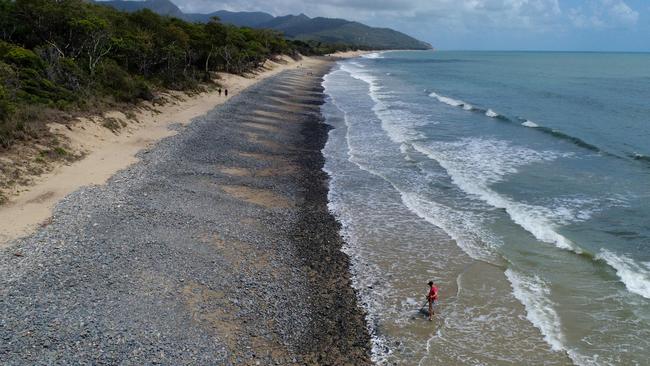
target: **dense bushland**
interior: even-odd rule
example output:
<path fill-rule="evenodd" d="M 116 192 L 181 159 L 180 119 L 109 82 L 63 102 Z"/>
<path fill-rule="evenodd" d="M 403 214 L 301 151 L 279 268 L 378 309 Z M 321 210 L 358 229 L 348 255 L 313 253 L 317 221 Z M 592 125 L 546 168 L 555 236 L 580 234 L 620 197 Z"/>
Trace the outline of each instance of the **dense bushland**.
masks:
<path fill-rule="evenodd" d="M 201 83 L 212 81 L 211 73 L 219 71 L 243 73 L 259 67 L 268 59 L 280 54 L 299 57 L 299 53 L 309 55 L 326 53 L 349 48 L 344 45 L 326 45 L 314 42 L 288 41 L 279 33 L 269 30 L 243 28 L 222 24 L 216 18 L 205 24 L 198 24 L 158 15 L 148 10 L 128 13 L 81 0 L 0 0 L 0 147 L 7 147 L 17 139 L 25 139 L 37 134 L 42 125 L 43 113 L 49 111 L 90 110 L 104 103 L 121 102 L 129 103 L 153 98 L 153 91 L 161 89 L 185 90 L 195 88 Z"/>

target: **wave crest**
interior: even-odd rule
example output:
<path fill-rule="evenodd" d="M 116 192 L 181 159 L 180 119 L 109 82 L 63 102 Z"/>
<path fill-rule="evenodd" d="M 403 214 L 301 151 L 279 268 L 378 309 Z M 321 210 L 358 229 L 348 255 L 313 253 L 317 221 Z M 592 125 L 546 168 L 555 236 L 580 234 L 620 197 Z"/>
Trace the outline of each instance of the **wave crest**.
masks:
<path fill-rule="evenodd" d="M 560 351 L 565 350 L 564 343 L 564 336 L 561 330 L 561 326 L 560 317 L 554 309 L 553 304 L 549 298 L 550 292 L 547 285 L 537 276 L 525 276 L 510 269 L 506 269 L 505 274 L 512 286 L 514 296 L 525 306 L 527 319 L 536 327 L 540 330 L 546 341 L 554 351 Z"/>
<path fill-rule="evenodd" d="M 646 264 L 640 264 L 628 257 L 623 255 L 618 255 L 605 249 L 602 249 L 595 258 L 603 261 L 616 270 L 617 275 L 629 291 L 639 295 L 650 300 L 650 267 Z"/>
<path fill-rule="evenodd" d="M 440 102 L 447 104 L 451 106 L 458 107 L 463 106 L 465 103 L 463 101 L 440 95 L 434 92 L 430 92 L 429 96 L 435 98 Z"/>
<path fill-rule="evenodd" d="M 485 113 L 486 116 L 491 118 L 495 118 L 499 116 L 499 114 L 495 112 L 491 109 L 488 109 Z"/>
<path fill-rule="evenodd" d="M 634 160 L 635 160 L 643 162 L 648 163 L 650 164 L 650 156 L 645 155 L 637 153 L 631 154 L 631 156 Z"/>

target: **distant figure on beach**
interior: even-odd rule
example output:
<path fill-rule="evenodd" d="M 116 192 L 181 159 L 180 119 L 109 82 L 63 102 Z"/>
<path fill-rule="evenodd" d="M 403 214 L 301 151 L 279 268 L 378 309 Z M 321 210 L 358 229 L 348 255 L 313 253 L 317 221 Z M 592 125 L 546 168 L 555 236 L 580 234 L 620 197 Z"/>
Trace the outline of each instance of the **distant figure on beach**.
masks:
<path fill-rule="evenodd" d="M 430 290 L 427 296 L 429 317 L 428 316 L 429 321 L 432 321 L 432 317 L 434 314 L 433 307 L 436 300 L 437 302 L 438 296 L 438 289 L 435 285 L 433 281 L 429 281 L 428 284 L 430 288 Z"/>
<path fill-rule="evenodd" d="M 221 96 L 222 92 L 222 90 L 223 89 L 219 88 L 218 91 L 219 96 Z"/>
<path fill-rule="evenodd" d="M 225 96 L 227 99 L 228 95 L 228 89 L 225 89 Z"/>

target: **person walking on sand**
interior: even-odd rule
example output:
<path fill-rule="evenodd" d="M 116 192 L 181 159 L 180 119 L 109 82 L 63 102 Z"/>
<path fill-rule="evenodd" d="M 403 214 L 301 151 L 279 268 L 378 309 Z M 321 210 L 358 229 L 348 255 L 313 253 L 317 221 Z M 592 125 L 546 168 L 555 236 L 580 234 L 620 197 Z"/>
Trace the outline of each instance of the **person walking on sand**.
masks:
<path fill-rule="evenodd" d="M 432 322 L 432 317 L 434 314 L 433 307 L 438 298 L 438 289 L 435 285 L 433 281 L 429 281 L 428 284 L 430 288 L 429 292 L 427 296 L 428 304 L 428 309 L 429 315 L 428 320 Z"/>
<path fill-rule="evenodd" d="M 225 89 L 225 96 L 227 99 L 228 95 L 228 89 Z"/>
<path fill-rule="evenodd" d="M 220 88 L 218 88 L 218 93 L 220 97 L 222 93 L 222 89 Z"/>

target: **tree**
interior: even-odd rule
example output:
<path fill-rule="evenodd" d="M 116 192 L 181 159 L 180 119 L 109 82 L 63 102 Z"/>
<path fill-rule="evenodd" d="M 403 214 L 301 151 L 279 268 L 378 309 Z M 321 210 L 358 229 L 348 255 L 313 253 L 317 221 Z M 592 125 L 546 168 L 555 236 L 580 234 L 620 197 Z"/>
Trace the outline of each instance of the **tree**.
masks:
<path fill-rule="evenodd" d="M 201 47 L 208 52 L 205 55 L 204 69 L 206 73 L 213 70 L 210 66 L 210 62 L 213 56 L 217 51 L 217 49 L 225 43 L 227 34 L 226 28 L 220 23 L 218 17 L 212 17 L 210 21 L 204 26 L 204 37 L 201 41 Z"/>
<path fill-rule="evenodd" d="M 15 5 L 13 1 L 9 0 L 0 0 L 0 39 L 7 41 L 11 41 L 13 35 L 16 31 L 18 27 L 17 23 L 13 20 L 14 16 Z"/>
<path fill-rule="evenodd" d="M 81 53 L 85 54 L 87 61 L 87 65 L 90 75 L 93 76 L 97 66 L 104 56 L 109 54 L 113 47 L 113 43 L 107 21 L 96 16 L 89 16 L 82 19 L 73 19 L 70 23 L 71 30 L 79 35 L 78 47 Z"/>

